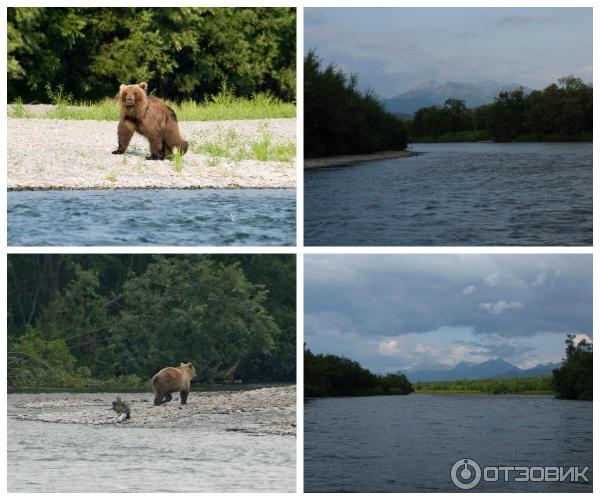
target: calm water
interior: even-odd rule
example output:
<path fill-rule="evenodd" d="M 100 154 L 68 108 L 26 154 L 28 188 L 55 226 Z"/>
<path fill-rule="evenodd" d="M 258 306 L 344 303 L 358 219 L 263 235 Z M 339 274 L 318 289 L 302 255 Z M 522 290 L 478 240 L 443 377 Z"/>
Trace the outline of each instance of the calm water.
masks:
<path fill-rule="evenodd" d="M 80 425 L 16 420 L 13 416 L 26 411 L 14 407 L 16 400 L 35 399 L 36 395 L 8 394 L 8 492 L 192 492 L 205 491 L 228 492 L 267 491 L 295 492 L 296 442 L 293 436 L 257 435 L 226 431 L 227 426 L 235 426 L 236 415 L 198 415 L 179 427 L 167 428 L 146 428 L 123 425 Z M 150 398 L 150 394 L 128 394 L 128 398 Z M 63 399 L 73 394 L 56 394 L 48 397 Z M 94 399 L 103 396 L 97 393 L 79 396 Z M 108 401 L 115 399 L 110 394 Z"/>
<path fill-rule="evenodd" d="M 592 143 L 447 144 L 413 144 L 411 150 L 425 152 L 421 156 L 363 163 L 352 166 L 305 172 L 305 241 L 307 245 L 343 245 L 347 246 L 386 245 L 592 245 Z"/>
<path fill-rule="evenodd" d="M 8 245 L 25 246 L 149 245 L 185 245 L 189 246 L 208 245 L 216 246 L 235 245 L 257 246 L 268 245 L 289 246 L 295 244 L 296 217 L 295 190 L 262 189 L 224 190 L 98 190 L 84 191 L 74 190 L 35 192 L 27 191 L 8 193 Z"/>
<path fill-rule="evenodd" d="M 548 397 L 506 396 L 472 396 L 412 395 L 363 398 L 330 398 L 305 401 L 304 422 L 304 483 L 306 492 L 337 492 L 341 491 L 382 492 L 460 491 L 450 481 L 450 469 L 457 460 L 470 457 L 482 466 L 589 466 L 588 479 L 592 477 L 592 402 L 563 401 Z M 592 484 L 523 482 L 487 483 L 482 481 L 473 491 L 592 491 Z"/>

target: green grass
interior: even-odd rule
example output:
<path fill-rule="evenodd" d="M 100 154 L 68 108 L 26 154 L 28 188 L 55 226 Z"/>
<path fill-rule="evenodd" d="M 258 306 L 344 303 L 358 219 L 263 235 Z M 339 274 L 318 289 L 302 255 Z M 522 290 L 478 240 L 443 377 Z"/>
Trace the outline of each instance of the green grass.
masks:
<path fill-rule="evenodd" d="M 541 396 L 550 395 L 555 395 L 556 393 L 550 390 L 533 390 L 529 391 L 496 393 L 474 390 L 442 390 L 427 389 L 423 390 L 415 390 L 415 394 L 445 395 L 487 395 L 491 394 L 498 395 L 517 395 L 530 396 L 537 395 Z"/>
<path fill-rule="evenodd" d="M 13 103 L 13 108 L 8 112 L 9 117 L 14 118 L 30 118 L 34 116 L 34 115 L 26 111 L 23 104 L 20 98 Z"/>
<path fill-rule="evenodd" d="M 167 101 L 168 105 L 174 109 L 179 121 L 213 121 L 255 119 L 292 118 L 296 117 L 296 107 L 294 103 L 287 103 L 269 94 L 259 93 L 250 98 L 237 97 L 225 88 L 219 94 L 210 97 L 200 103 L 188 100 L 177 103 Z M 119 119 L 119 106 L 115 99 L 107 99 L 97 102 L 81 102 L 75 103 L 70 95 L 65 93 L 60 85 L 57 90 L 46 87 L 48 98 L 55 108 L 38 118 L 74 120 L 106 120 L 115 121 Z M 21 101 L 17 100 L 13 104 L 13 109 L 8 115 L 17 118 L 29 118 L 35 115 L 26 112 Z"/>
<path fill-rule="evenodd" d="M 177 148 L 175 148 L 173 153 L 169 159 L 173 164 L 174 168 L 176 172 L 181 172 L 183 169 L 184 163 L 183 156 L 183 152 Z"/>
<path fill-rule="evenodd" d="M 207 155 L 212 159 L 221 158 L 236 161 L 249 160 L 287 162 L 292 162 L 296 154 L 296 145 L 294 141 L 280 142 L 274 142 L 270 132 L 265 124 L 262 128 L 259 137 L 246 136 L 231 128 L 219 131 L 215 139 L 205 139 L 201 136 L 191 142 L 191 148 L 194 153 Z"/>
<path fill-rule="evenodd" d="M 556 393 L 552 388 L 552 375 L 540 375 L 542 376 L 507 378 L 467 380 L 440 381 L 414 382 L 415 393 L 428 394 L 484 394 L 507 395 L 552 395 Z"/>

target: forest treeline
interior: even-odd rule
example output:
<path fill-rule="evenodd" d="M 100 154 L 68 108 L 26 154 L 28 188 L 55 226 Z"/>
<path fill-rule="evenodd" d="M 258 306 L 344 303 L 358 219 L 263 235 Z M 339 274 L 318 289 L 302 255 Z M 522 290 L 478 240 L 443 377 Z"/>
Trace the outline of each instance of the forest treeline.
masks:
<path fill-rule="evenodd" d="M 439 392 L 443 393 L 450 392 L 460 393 L 505 394 L 542 394 L 546 393 L 550 394 L 554 392 L 552 385 L 552 378 L 549 374 L 545 376 L 525 377 L 490 379 L 438 381 L 434 381 L 416 382 L 414 385 L 417 392 L 433 393 Z"/>
<path fill-rule="evenodd" d="M 152 8 L 140 7 L 102 8 L 20 8 L 8 8 L 7 40 L 8 70 L 8 102 L 16 100 L 48 102 L 47 85 L 52 89 L 62 88 L 76 100 L 92 101 L 115 95 L 120 84 L 146 81 L 159 96 L 175 101 L 187 99 L 201 101 L 207 96 L 217 94 L 225 85 L 244 98 L 256 93 L 268 92 L 288 102 L 295 99 L 296 12 L 294 8 L 216 8 L 212 7 Z"/>
<path fill-rule="evenodd" d="M 491 140 L 500 141 L 591 141 L 593 128 L 593 87 L 580 79 L 570 76 L 561 79 L 540 91 L 534 90 L 526 95 L 522 89 L 500 93 L 493 103 L 470 109 L 466 107 L 465 101 L 457 99 L 447 99 L 443 106 L 431 106 L 418 110 L 409 124 L 411 141 L 455 142 Z"/>
<path fill-rule="evenodd" d="M 290 255 L 220 255 L 210 256 L 184 255 L 162 256 L 142 255 L 102 255 L 25 254 L 8 256 L 8 385 L 15 387 L 66 387 L 77 388 L 93 386 L 138 387 L 147 383 L 151 376 L 164 366 L 175 366 L 182 362 L 193 362 L 198 374 L 197 383 L 239 379 L 246 381 L 295 381 L 296 319 L 296 296 L 295 257 Z"/>
<path fill-rule="evenodd" d="M 326 354 L 314 354 L 306 347 L 304 353 L 304 397 L 362 396 L 383 395 L 405 395 L 411 393 L 414 389 L 404 374 L 395 374 L 377 375 L 362 367 L 358 362 L 342 357 Z"/>
<path fill-rule="evenodd" d="M 557 392 L 557 397 L 564 399 L 593 400 L 593 350 L 592 345 L 584 340 L 576 343 L 574 335 L 568 335 L 565 343 L 566 345 L 565 356 L 561 367 L 553 371 L 552 384 L 553 389 Z"/>
<path fill-rule="evenodd" d="M 384 106 L 371 91 L 363 92 L 357 89 L 358 80 L 356 75 L 347 75 L 333 64 L 323 68 L 320 60 L 314 51 L 310 51 L 304 59 L 304 153 L 306 158 L 352 154 L 364 154 L 387 150 L 404 150 L 407 146 L 407 134 L 402 120 L 385 110 Z"/>
<path fill-rule="evenodd" d="M 553 370 L 552 375 L 546 375 L 531 377 L 500 378 L 494 379 L 438 381 L 416 382 L 415 387 L 416 392 L 434 392 L 477 393 L 502 394 L 551 393 L 562 399 L 593 400 L 593 350 L 592 345 L 584 340 L 576 343 L 574 335 L 568 335 L 566 341 L 565 357 L 560 368 Z"/>

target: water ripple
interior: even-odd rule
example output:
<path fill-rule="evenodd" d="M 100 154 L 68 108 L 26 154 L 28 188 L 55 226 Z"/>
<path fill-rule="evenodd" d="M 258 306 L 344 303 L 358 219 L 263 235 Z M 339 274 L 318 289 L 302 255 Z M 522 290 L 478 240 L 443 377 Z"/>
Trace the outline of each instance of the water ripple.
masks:
<path fill-rule="evenodd" d="M 140 190 L 8 192 L 8 241 L 10 245 L 27 246 L 147 245 L 216 245 L 295 245 L 295 190 Z"/>
<path fill-rule="evenodd" d="M 541 245 L 579 246 L 592 244 L 592 143 L 510 144 L 416 144 L 411 148 L 426 153 L 420 156 L 372 162 L 305 173 L 305 241 L 307 245 L 337 246 L 404 245 Z"/>

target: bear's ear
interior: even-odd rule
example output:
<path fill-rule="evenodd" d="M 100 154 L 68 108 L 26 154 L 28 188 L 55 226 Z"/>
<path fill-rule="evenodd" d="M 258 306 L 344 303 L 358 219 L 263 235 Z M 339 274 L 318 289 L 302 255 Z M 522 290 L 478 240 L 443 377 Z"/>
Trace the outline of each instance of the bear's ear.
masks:
<path fill-rule="evenodd" d="M 120 92 L 126 87 L 128 86 L 125 84 L 121 84 L 119 88 L 119 92 Z"/>
<path fill-rule="evenodd" d="M 147 90 L 147 84 L 146 82 L 142 82 L 137 85 L 144 90 L 145 93 Z"/>

